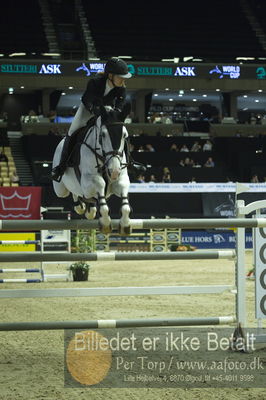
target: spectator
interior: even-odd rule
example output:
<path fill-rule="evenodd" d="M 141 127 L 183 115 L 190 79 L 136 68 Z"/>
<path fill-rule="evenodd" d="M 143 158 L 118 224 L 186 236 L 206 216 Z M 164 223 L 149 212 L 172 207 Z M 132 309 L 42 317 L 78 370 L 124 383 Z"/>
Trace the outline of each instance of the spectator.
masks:
<path fill-rule="evenodd" d="M 57 114 L 55 110 L 50 110 L 48 114 L 48 117 L 51 123 L 55 123 L 57 119 Z"/>
<path fill-rule="evenodd" d="M 145 183 L 145 176 L 143 174 L 139 174 L 141 175 L 138 175 L 136 182 L 139 183 Z"/>
<path fill-rule="evenodd" d="M 179 150 L 176 144 L 174 143 L 173 143 L 170 148 L 170 151 L 174 151 L 178 152 Z"/>
<path fill-rule="evenodd" d="M 166 116 L 165 114 L 162 118 L 162 123 L 167 124 L 172 124 L 173 122 L 171 118 L 171 117 L 166 114 Z"/>
<path fill-rule="evenodd" d="M 171 176 L 170 172 L 168 172 L 164 174 L 162 178 L 162 182 L 165 183 L 171 183 Z"/>
<path fill-rule="evenodd" d="M 27 116 L 24 117 L 24 121 L 22 122 L 27 123 L 31 123 L 40 122 L 38 117 L 35 111 L 34 110 L 30 110 Z"/>
<path fill-rule="evenodd" d="M 187 146 L 186 145 L 185 143 L 180 149 L 180 152 L 189 152 L 189 150 Z"/>
<path fill-rule="evenodd" d="M 184 166 L 192 166 L 194 163 L 195 162 L 188 157 L 186 157 L 184 161 Z"/>
<path fill-rule="evenodd" d="M 196 181 L 195 177 L 192 177 L 190 181 L 188 182 L 191 183 L 196 183 Z"/>
<path fill-rule="evenodd" d="M 254 174 L 251 179 L 251 183 L 259 183 L 259 180 L 257 175 L 255 174 Z"/>
<path fill-rule="evenodd" d="M 202 149 L 201 146 L 197 140 L 196 142 L 194 142 L 193 146 L 192 146 L 190 151 L 193 152 L 197 152 L 201 150 Z"/>
<path fill-rule="evenodd" d="M 151 144 L 146 144 L 146 151 L 151 152 L 155 152 L 155 150 Z"/>
<path fill-rule="evenodd" d="M 163 170 L 163 175 L 165 175 L 169 173 L 170 173 L 170 171 L 168 167 L 164 167 Z"/>
<path fill-rule="evenodd" d="M 156 183 L 157 181 L 156 176 L 153 174 L 150 175 L 149 183 Z"/>
<path fill-rule="evenodd" d="M 212 151 L 212 144 L 210 140 L 207 140 L 203 146 L 203 151 Z"/>
<path fill-rule="evenodd" d="M 206 167 L 214 167 L 215 165 L 214 161 L 213 161 L 212 157 L 209 157 L 204 165 Z"/>

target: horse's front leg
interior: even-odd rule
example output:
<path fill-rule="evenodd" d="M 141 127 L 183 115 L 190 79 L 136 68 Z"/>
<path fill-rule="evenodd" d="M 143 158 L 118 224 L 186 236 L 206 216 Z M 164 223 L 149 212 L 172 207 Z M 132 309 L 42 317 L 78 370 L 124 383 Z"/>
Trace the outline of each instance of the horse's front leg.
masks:
<path fill-rule="evenodd" d="M 100 215 L 99 220 L 99 228 L 101 232 L 106 234 L 111 232 L 112 231 L 111 220 L 109 213 L 109 208 L 106 202 L 106 199 L 103 192 L 98 194 L 99 207 L 99 211 Z"/>
<path fill-rule="evenodd" d="M 85 217 L 90 220 L 95 218 L 96 217 L 97 209 L 95 203 L 89 202 L 86 206 L 86 208 Z"/>
<path fill-rule="evenodd" d="M 121 204 L 121 216 L 119 224 L 119 233 L 122 235 L 130 235 L 132 231 L 132 229 L 130 225 L 130 216 L 131 208 L 129 204 L 128 197 L 127 193 L 126 195 L 121 196 L 122 203 Z"/>
<path fill-rule="evenodd" d="M 77 214 L 81 215 L 85 213 L 86 207 L 84 203 L 80 201 L 79 197 L 77 195 L 73 194 L 72 195 L 74 203 L 74 210 Z"/>
<path fill-rule="evenodd" d="M 105 197 L 105 182 L 101 175 L 95 175 L 83 174 L 81 180 L 81 185 L 84 196 L 88 199 L 94 198 L 98 199 L 99 213 L 100 214 L 99 221 L 99 228 L 101 232 L 106 233 L 110 233 L 112 229 L 111 226 L 111 219 L 109 215 L 109 209 Z M 96 213 L 96 208 L 90 203 L 90 207 L 85 214 L 85 215 L 89 220 L 93 214 L 93 218 Z"/>

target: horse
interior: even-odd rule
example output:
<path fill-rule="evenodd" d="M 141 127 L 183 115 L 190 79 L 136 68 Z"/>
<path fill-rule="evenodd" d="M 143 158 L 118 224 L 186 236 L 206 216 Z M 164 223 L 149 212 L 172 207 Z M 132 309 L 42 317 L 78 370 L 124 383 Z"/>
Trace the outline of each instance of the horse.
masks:
<path fill-rule="evenodd" d="M 119 223 L 119 233 L 123 235 L 127 235 L 131 233 L 130 220 L 129 216 L 131 211 L 128 199 L 128 194 L 130 182 L 127 169 L 129 157 L 128 134 L 123 122 L 128 114 L 128 105 L 121 111 L 111 109 L 107 110 L 102 105 L 100 115 L 101 116 L 95 117 L 94 123 L 90 128 L 86 129 L 81 140 L 77 139 L 72 155 L 75 153 L 79 160 L 73 163 L 69 163 L 60 181 L 53 181 L 54 190 L 57 196 L 61 198 L 66 198 L 71 192 L 73 199 L 75 212 L 80 215 L 84 214 L 87 219 L 95 219 L 97 212 L 97 204 L 98 202 L 99 220 L 99 228 L 102 233 L 109 233 L 112 231 L 111 220 L 109 213 L 109 208 L 106 201 L 113 194 L 121 198 L 121 217 Z M 62 139 L 55 151 L 53 159 L 53 168 L 59 164 L 64 141 L 66 139 Z"/>

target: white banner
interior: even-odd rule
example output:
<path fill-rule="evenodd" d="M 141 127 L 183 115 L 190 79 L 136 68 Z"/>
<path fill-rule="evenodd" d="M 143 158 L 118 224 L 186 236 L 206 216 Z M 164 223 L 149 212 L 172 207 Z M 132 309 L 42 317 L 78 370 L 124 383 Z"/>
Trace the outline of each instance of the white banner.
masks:
<path fill-rule="evenodd" d="M 131 193 L 201 193 L 211 192 L 213 193 L 218 192 L 231 193 L 229 192 L 235 193 L 237 188 L 237 183 L 131 183 L 129 191 Z M 266 183 L 243 183 L 247 189 L 243 191 L 251 193 L 262 193 L 266 192 Z M 238 189 L 238 193 L 241 193 L 242 191 Z"/>
<path fill-rule="evenodd" d="M 41 232 L 41 236 L 42 242 L 68 242 L 70 237 L 70 231 L 68 230 L 42 230 Z"/>

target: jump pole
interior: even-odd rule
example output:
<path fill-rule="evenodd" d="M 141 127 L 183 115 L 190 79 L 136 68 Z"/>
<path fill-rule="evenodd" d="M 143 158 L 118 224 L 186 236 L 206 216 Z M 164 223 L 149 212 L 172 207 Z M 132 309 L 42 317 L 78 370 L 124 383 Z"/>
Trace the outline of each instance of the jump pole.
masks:
<path fill-rule="evenodd" d="M 179 228 L 184 229 L 188 229 L 195 228 L 193 229 L 224 228 L 249 228 L 266 227 L 266 222 L 264 218 L 249 218 L 251 219 L 241 218 L 222 219 L 131 219 L 131 227 L 134 229 L 175 229 Z M 22 231 L 33 230 L 62 230 L 69 229 L 67 230 L 88 229 L 97 229 L 99 226 L 98 220 L 20 220 L 0 220 L 0 230 L 9 231 L 24 230 Z M 118 229 L 120 220 L 112 220 L 112 225 L 113 229 Z"/>
<path fill-rule="evenodd" d="M 218 250 L 214 251 L 202 250 L 197 251 L 189 252 L 128 252 L 124 253 L 116 252 L 106 252 L 84 253 L 34 253 L 28 252 L 18 253 L 6 252 L 0 253 L 0 262 L 23 262 L 50 261 L 54 261 L 58 262 L 63 261 L 113 261 L 138 260 L 182 260 L 205 259 L 231 259 L 235 257 L 235 250 Z"/>
<path fill-rule="evenodd" d="M 50 330 L 73 329 L 83 329 L 118 328 L 141 327 L 151 327 L 174 326 L 202 326 L 228 324 L 235 322 L 235 317 L 225 316 L 224 317 L 188 318 L 141 319 L 117 320 L 103 320 L 81 321 L 61 321 L 29 322 L 5 323 L 0 323 L 0 331 L 17 331 L 40 330 Z"/>

